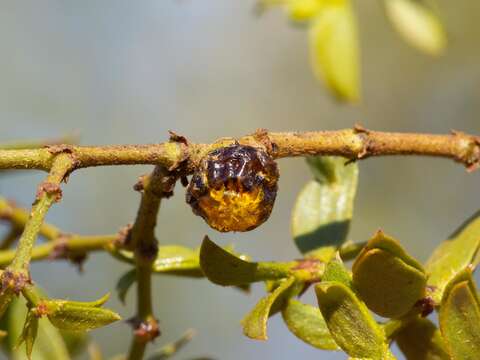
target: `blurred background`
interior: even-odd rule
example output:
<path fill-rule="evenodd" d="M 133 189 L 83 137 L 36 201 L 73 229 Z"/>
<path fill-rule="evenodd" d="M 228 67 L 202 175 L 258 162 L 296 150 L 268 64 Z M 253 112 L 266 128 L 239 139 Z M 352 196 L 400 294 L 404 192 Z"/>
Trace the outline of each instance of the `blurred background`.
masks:
<path fill-rule="evenodd" d="M 276 131 L 341 129 L 357 123 L 375 130 L 446 133 L 451 129 L 480 134 L 480 46 L 479 1 L 438 1 L 449 36 L 447 55 L 435 60 L 407 46 L 389 26 L 379 2 L 356 1 L 362 49 L 363 100 L 358 106 L 336 104 L 310 70 L 305 29 L 290 26 L 282 11 L 272 11 L 259 18 L 253 14 L 254 1 L 191 0 L 97 1 L 3 1 L 0 13 L 0 141 L 51 138 L 78 131 L 82 144 L 152 143 L 166 141 L 169 128 L 195 142 L 210 142 L 221 136 L 241 136 L 261 127 Z M 401 240 L 404 246 L 423 262 L 435 246 L 480 207 L 480 171 L 469 175 L 460 165 L 444 160 L 413 157 L 369 159 L 360 163 L 360 182 L 351 237 L 355 241 L 365 241 L 378 227 Z M 182 359 L 207 355 L 221 360 L 260 359 L 344 359 L 345 355 L 322 353 L 293 338 L 278 316 L 269 321 L 269 341 L 256 342 L 243 337 L 239 321 L 264 293 L 263 285 L 255 285 L 250 296 L 200 280 L 156 276 L 154 285 L 155 309 L 163 333 L 150 350 L 178 337 L 186 328 L 197 328 L 198 336 L 175 358 Z M 252 232 L 224 235 L 211 230 L 184 202 L 184 189 L 177 185 L 176 196 L 162 204 L 157 234 L 161 244 L 199 245 L 205 233 L 220 244 L 235 243 L 237 250 L 250 254 L 257 260 L 288 260 L 299 256 L 289 234 L 290 211 L 300 188 L 310 176 L 302 159 L 279 160 L 281 175 L 279 196 L 270 221 Z M 131 189 L 138 176 L 151 170 L 147 166 L 86 169 L 76 172 L 64 188 L 64 200 L 50 211 L 47 219 L 65 231 L 86 234 L 112 233 L 134 219 L 140 195 Z M 114 290 L 117 279 L 129 268 L 106 255 L 97 253 L 89 258 L 83 274 L 64 262 L 34 264 L 33 277 L 51 296 L 87 301 Z M 0 178 L 0 193 L 28 207 L 44 174 L 36 172 L 16 172 Z M 130 328 L 122 322 L 91 333 L 107 356 L 127 351 L 131 335 Z M 126 319 L 134 313 L 134 290 L 123 307 L 114 295 L 109 304 Z M 308 303 L 314 298 L 309 294 L 305 298 Z"/>

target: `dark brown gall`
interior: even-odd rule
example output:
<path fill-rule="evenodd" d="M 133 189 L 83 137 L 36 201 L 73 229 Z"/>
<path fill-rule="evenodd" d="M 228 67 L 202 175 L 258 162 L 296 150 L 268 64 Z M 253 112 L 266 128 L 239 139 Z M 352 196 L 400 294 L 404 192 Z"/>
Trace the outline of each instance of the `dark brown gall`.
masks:
<path fill-rule="evenodd" d="M 249 231 L 260 225 L 267 220 L 271 213 L 277 192 L 279 173 L 275 161 L 264 151 L 254 147 L 234 144 L 229 146 L 217 149 L 207 154 L 192 177 L 187 189 L 186 201 L 191 205 L 194 213 L 200 216 L 213 228 L 221 232 L 240 231 Z"/>

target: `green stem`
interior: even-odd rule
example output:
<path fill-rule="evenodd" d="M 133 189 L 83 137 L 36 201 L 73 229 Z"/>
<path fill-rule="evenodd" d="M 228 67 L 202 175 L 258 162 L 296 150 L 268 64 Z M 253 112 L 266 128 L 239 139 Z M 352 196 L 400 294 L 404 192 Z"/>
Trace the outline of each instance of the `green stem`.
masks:
<path fill-rule="evenodd" d="M 40 303 L 41 299 L 39 292 L 34 285 L 27 285 L 22 289 L 22 293 L 26 300 L 34 306 L 36 306 Z"/>
<path fill-rule="evenodd" d="M 152 278 L 151 267 L 143 265 L 137 264 L 137 319 L 143 324 L 149 324 L 149 326 L 158 326 L 156 319 L 154 318 L 152 302 Z M 139 360 L 143 359 L 148 341 L 140 336 L 135 335 L 131 344 L 128 360 Z"/>
<path fill-rule="evenodd" d="M 0 197 L 0 219 L 9 222 L 11 226 L 23 230 L 28 220 L 30 215 L 28 211 L 19 207 L 5 199 Z M 38 234 L 49 240 L 53 240 L 59 237 L 62 232 L 56 227 L 50 224 L 46 223 L 42 223 Z"/>
<path fill-rule="evenodd" d="M 74 161 L 66 153 L 56 156 L 49 174 L 44 182 L 39 186 L 38 197 L 32 208 L 32 211 L 29 220 L 26 222 L 24 230 L 20 238 L 14 258 L 9 268 L 10 270 L 28 272 L 33 247 L 38 234 L 45 218 L 46 214 L 51 206 L 58 200 L 59 194 L 59 186 L 72 167 Z M 58 187 L 58 191 L 52 191 L 54 186 Z"/>
<path fill-rule="evenodd" d="M 102 250 L 107 246 L 118 239 L 118 234 L 111 235 L 86 236 L 72 235 L 64 240 L 62 238 L 36 246 L 32 250 L 31 257 L 31 261 L 35 261 L 45 259 L 52 256 L 57 246 L 65 247 L 64 251 L 66 255 L 72 255 Z M 6 251 L 0 251 L 0 267 L 8 265 L 13 259 L 15 255 L 15 250 L 8 250 Z"/>
<path fill-rule="evenodd" d="M 142 177 L 140 186 L 143 190 L 141 201 L 135 222 L 131 230 L 130 242 L 127 246 L 134 249 L 137 279 L 137 312 L 135 320 L 143 329 L 143 333 L 140 328 L 135 329 L 135 334 L 132 340 L 128 356 L 128 360 L 138 360 L 143 359 L 147 344 L 159 335 L 158 324 L 155 318 L 152 303 L 152 264 L 156 257 L 158 250 L 158 244 L 154 234 L 158 213 L 162 198 L 167 196 L 171 192 L 176 179 L 169 176 L 168 171 L 163 167 L 157 166 L 150 176 Z"/>

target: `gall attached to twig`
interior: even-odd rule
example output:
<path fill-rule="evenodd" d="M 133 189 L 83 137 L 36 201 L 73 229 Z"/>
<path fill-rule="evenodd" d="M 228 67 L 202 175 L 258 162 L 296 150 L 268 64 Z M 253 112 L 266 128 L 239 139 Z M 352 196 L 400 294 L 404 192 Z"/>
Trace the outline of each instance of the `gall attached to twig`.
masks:
<path fill-rule="evenodd" d="M 221 232 L 240 231 L 250 231 L 265 222 L 270 215 L 277 194 L 279 173 L 276 162 L 264 151 L 255 147 L 235 144 L 219 148 L 207 154 L 194 174 L 187 188 L 186 200 L 191 206 L 194 213 L 200 216 L 213 228 Z"/>

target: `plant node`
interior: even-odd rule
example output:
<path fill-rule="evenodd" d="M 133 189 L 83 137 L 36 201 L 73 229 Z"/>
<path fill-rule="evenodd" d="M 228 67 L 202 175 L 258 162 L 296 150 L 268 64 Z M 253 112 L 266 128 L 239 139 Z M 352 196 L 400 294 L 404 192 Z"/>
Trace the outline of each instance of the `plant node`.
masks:
<path fill-rule="evenodd" d="M 161 334 L 158 324 L 157 320 L 153 318 L 147 319 L 149 320 L 142 321 L 135 317 L 127 321 L 133 328 L 135 337 L 139 342 L 144 343 L 152 342 L 156 338 Z"/>
<path fill-rule="evenodd" d="M 0 295 L 11 291 L 17 295 L 23 290 L 25 286 L 32 283 L 30 276 L 26 273 L 22 271 L 14 271 L 7 269 L 0 274 Z"/>

